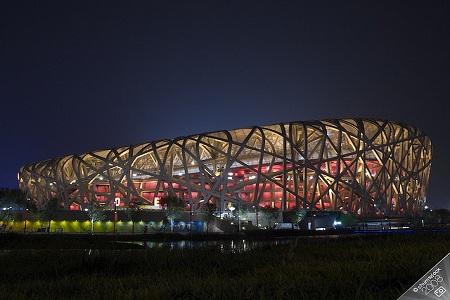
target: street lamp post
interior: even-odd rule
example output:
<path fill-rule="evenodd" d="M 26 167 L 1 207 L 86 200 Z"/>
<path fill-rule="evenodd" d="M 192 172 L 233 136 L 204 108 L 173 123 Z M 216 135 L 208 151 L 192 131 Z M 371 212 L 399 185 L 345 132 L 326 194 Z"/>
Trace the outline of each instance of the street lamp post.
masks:
<path fill-rule="evenodd" d="M 193 202 L 191 197 L 190 202 L 189 206 L 190 206 L 189 222 L 190 226 L 189 224 L 189 230 L 191 234 L 192 232 L 192 221 L 193 217 L 192 219 L 193 215 L 192 217 L 193 213 Z"/>
<path fill-rule="evenodd" d="M 223 172 L 224 168 L 223 166 L 221 167 L 217 167 L 216 169 L 215 176 L 215 180 L 219 180 L 220 195 L 219 204 L 219 208 L 220 218 L 222 218 L 223 208 L 224 203 L 223 196 L 224 189 L 222 185 L 224 184 Z"/>
<path fill-rule="evenodd" d="M 117 214 L 117 210 L 116 201 L 114 204 L 114 209 L 113 224 L 113 233 L 116 233 L 116 228 Z"/>
<path fill-rule="evenodd" d="M 30 198 L 27 198 L 25 213 L 24 222 L 24 233 L 26 233 L 27 225 L 27 221 L 29 208 L 29 204 Z"/>
<path fill-rule="evenodd" d="M 13 220 L 13 224 L 14 223 L 14 219 L 12 217 L 12 206 L 10 206 L 8 210 L 9 214 L 9 217 L 8 218 Z M 8 227 L 9 225 L 9 219 L 8 221 Z M 12 229 L 12 226 L 11 227 Z"/>
<path fill-rule="evenodd" d="M 116 233 L 116 229 L 117 217 L 118 217 L 117 212 L 117 206 L 120 205 L 120 198 L 118 197 L 117 196 L 114 200 L 114 215 L 113 219 L 114 217 L 113 226 L 113 233 Z"/>
<path fill-rule="evenodd" d="M 253 206 L 254 210 L 255 208 L 256 222 L 256 227 L 259 228 L 259 224 L 258 213 L 258 208 L 257 206 Z"/>
<path fill-rule="evenodd" d="M 28 213 L 29 209 L 27 207 L 25 211 L 24 226 L 24 233 L 26 233 L 27 227 L 27 223 Z"/>
<path fill-rule="evenodd" d="M 198 205 L 197 210 L 200 206 L 202 202 L 203 203 L 205 202 L 205 198 L 204 200 L 203 196 L 201 196 L 201 200 L 199 202 L 199 207 Z M 207 218 L 211 217 L 209 215 L 209 209 L 207 209 L 207 214 L 208 214 L 206 218 Z M 204 218 L 203 219 L 204 221 Z M 207 224 L 208 226 L 208 223 Z M 192 227 L 192 224 L 191 225 Z"/>
<path fill-rule="evenodd" d="M 238 203 L 238 208 L 237 212 L 238 216 L 238 232 L 242 231 L 241 230 L 241 222 L 240 217 L 241 203 L 239 198 Z"/>
<path fill-rule="evenodd" d="M 237 209 L 233 206 L 230 206 L 229 209 L 231 212 L 231 220 L 233 220 L 234 216 L 234 210 Z M 239 226 L 240 228 L 239 221 L 239 213 L 238 216 L 238 233 L 239 231 Z"/>

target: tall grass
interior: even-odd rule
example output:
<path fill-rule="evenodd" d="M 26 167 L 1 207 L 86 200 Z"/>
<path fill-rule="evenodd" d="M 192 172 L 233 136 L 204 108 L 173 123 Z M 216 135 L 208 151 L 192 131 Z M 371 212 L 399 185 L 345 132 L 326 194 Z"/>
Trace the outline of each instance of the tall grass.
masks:
<path fill-rule="evenodd" d="M 351 239 L 298 240 L 297 244 L 264 247 L 241 253 L 222 252 L 218 249 L 197 249 L 175 250 L 164 249 L 114 251 L 108 250 L 83 251 L 79 250 L 25 250 L 5 251 L 0 254 L 1 279 L 0 284 L 0 298 L 11 299 L 184 299 L 395 299 L 420 277 L 450 250 L 450 234 L 429 234 L 370 237 Z"/>

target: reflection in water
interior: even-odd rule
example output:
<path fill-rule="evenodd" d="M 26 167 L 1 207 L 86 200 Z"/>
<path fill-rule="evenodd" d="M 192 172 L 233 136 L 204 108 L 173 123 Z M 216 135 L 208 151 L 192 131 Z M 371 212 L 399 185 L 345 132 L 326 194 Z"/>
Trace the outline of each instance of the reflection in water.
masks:
<path fill-rule="evenodd" d="M 105 244 L 99 244 L 103 247 L 95 247 L 95 243 L 92 248 L 75 247 L 73 248 L 51 248 L 46 250 L 71 251 L 83 251 L 87 256 L 91 256 L 95 257 L 104 251 L 138 251 L 148 249 L 165 249 L 169 250 L 182 249 L 206 249 L 217 250 L 223 253 L 242 253 L 259 247 L 295 244 L 306 240 L 315 239 L 335 239 L 350 238 L 353 236 L 337 235 L 322 235 L 320 236 L 308 236 L 286 237 L 267 239 L 255 239 L 213 240 L 189 240 L 167 241 L 144 241 L 140 240 L 132 241 L 109 241 Z M 0 255 L 5 255 L 11 252 L 24 250 L 25 251 L 45 251 L 45 249 L 22 248 L 20 249 L 0 249 Z M 352 235 L 355 237 L 359 235 Z"/>
<path fill-rule="evenodd" d="M 239 240 L 221 240 L 199 241 L 185 240 L 175 241 L 157 242 L 153 241 L 139 242 L 140 245 L 142 245 L 147 249 L 162 248 L 166 248 L 171 250 L 178 249 L 194 249 L 205 248 L 218 249 L 222 252 L 240 253 L 251 250 L 255 248 L 266 246 L 275 246 L 283 244 L 288 244 L 293 242 L 297 239 L 287 239 L 265 240 L 249 240 L 241 239 Z"/>
<path fill-rule="evenodd" d="M 319 236 L 286 237 L 271 239 L 256 240 L 250 239 L 222 240 L 205 240 L 201 241 L 197 240 L 161 241 L 131 242 L 137 245 L 141 246 L 146 249 L 165 248 L 170 250 L 179 249 L 197 249 L 201 248 L 218 249 L 223 252 L 239 253 L 266 246 L 272 246 L 285 245 L 298 242 L 299 240 L 310 239 L 337 239 L 344 238 L 347 236 L 337 235 L 317 235 Z"/>

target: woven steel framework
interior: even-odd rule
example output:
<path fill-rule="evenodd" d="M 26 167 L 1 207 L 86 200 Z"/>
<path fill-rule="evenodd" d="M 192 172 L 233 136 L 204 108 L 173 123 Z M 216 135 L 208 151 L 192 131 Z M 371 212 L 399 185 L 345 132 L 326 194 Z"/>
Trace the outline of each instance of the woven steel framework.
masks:
<path fill-rule="evenodd" d="M 431 141 L 416 128 L 388 121 L 357 119 L 283 123 L 272 125 L 206 133 L 168 140 L 163 140 L 136 145 L 67 156 L 29 164 L 21 168 L 19 175 L 19 186 L 42 208 L 50 198 L 58 198 L 61 205 L 68 209 L 82 209 L 93 204 L 107 208 L 136 206 L 158 210 L 160 198 L 171 193 L 185 200 L 187 209 L 197 209 L 205 201 L 216 202 L 218 209 L 223 210 L 232 205 L 272 206 L 284 211 L 296 209 L 346 211 L 363 216 L 398 215 L 412 215 L 421 211 L 425 203 L 431 165 Z"/>

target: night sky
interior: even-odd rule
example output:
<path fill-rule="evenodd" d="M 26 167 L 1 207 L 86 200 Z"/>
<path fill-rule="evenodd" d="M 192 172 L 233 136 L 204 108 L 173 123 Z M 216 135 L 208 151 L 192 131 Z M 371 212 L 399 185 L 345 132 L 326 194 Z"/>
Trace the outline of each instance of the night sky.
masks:
<path fill-rule="evenodd" d="M 119 4 L 111 1 L 5 1 L 0 6 L 0 96 L 1 106 L 0 129 L 0 186 L 17 187 L 17 170 L 25 163 L 67 154 L 223 129 L 290 121 L 350 117 L 363 117 L 396 120 L 418 127 L 431 137 L 433 144 L 433 162 L 429 200 L 432 206 L 449 208 L 450 148 L 450 1 L 359 1 L 254 1 L 179 1 L 123 1 Z"/>

